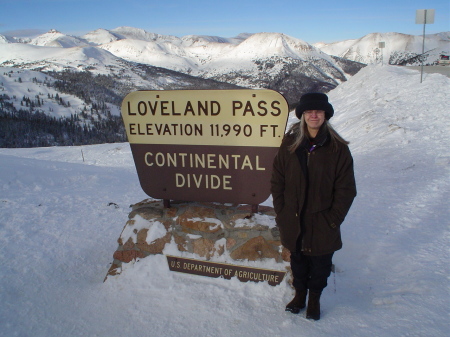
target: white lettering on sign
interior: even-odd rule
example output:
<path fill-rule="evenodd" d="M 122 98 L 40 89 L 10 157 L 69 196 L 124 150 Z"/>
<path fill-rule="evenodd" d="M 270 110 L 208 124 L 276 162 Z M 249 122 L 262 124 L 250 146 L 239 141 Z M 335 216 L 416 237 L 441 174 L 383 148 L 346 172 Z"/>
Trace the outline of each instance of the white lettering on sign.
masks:
<path fill-rule="evenodd" d="M 182 109 L 176 109 L 176 101 L 151 101 L 137 101 L 137 109 L 133 109 L 130 101 L 127 102 L 128 112 L 128 116 L 138 116 L 136 115 L 144 116 L 148 114 L 153 116 L 157 115 L 164 116 L 216 116 L 220 114 L 221 108 L 219 102 L 215 101 L 199 101 L 192 103 L 191 101 L 187 101 Z"/>
<path fill-rule="evenodd" d="M 220 263 L 216 263 L 182 258 L 168 255 L 167 258 L 170 270 L 180 272 L 211 277 L 223 277 L 226 279 L 230 279 L 234 276 L 242 282 L 246 282 L 250 281 L 257 282 L 262 282 L 267 281 L 269 285 L 275 286 L 281 283 L 286 273 L 285 271 L 271 270 L 235 265 Z"/>
<path fill-rule="evenodd" d="M 194 188 L 217 189 L 232 190 L 230 183 L 231 175 L 224 175 L 220 176 L 216 175 L 209 175 L 189 173 L 188 174 L 176 173 L 175 176 L 176 182 L 175 186 L 178 188 Z"/>
<path fill-rule="evenodd" d="M 188 153 L 164 153 L 160 152 L 156 153 L 148 152 L 145 155 L 145 162 L 147 166 L 151 166 L 155 165 L 159 167 L 167 166 L 168 167 L 197 168 L 219 169 L 252 170 L 263 171 L 267 169 L 264 167 L 260 167 L 260 159 L 258 155 L 251 157 L 249 155 L 231 154 L 227 154 L 225 155 L 212 153 L 208 154 Z"/>

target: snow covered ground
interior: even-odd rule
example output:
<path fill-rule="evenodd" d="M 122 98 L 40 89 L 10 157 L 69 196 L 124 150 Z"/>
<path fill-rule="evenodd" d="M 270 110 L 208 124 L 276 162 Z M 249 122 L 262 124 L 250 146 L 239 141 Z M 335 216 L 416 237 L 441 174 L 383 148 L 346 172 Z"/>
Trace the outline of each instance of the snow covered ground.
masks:
<path fill-rule="evenodd" d="M 242 283 L 237 280 L 214 279 L 169 271 L 165 256 L 152 256 L 126 266 L 121 275 L 104 279 L 132 204 L 146 198 L 139 185 L 128 143 L 81 147 L 18 149 L 0 149 L 0 336 L 273 336 L 447 336 L 450 326 L 449 262 L 450 138 L 450 119 L 449 115 L 450 79 L 440 74 L 425 74 L 421 85 L 419 71 L 391 66 L 369 66 L 328 94 L 337 112 L 331 123 L 349 141 L 355 161 L 358 195 L 348 216 L 342 227 L 344 246 L 335 256 L 336 273 L 332 274 L 322 299 L 322 320 L 315 322 L 306 320 L 303 313 L 293 315 L 284 311 L 285 304 L 291 299 L 293 291 L 285 281 L 275 288 L 265 283 Z M 173 254 L 173 246 L 167 244 L 166 251 Z M 271 198 L 264 203 L 271 205 Z"/>

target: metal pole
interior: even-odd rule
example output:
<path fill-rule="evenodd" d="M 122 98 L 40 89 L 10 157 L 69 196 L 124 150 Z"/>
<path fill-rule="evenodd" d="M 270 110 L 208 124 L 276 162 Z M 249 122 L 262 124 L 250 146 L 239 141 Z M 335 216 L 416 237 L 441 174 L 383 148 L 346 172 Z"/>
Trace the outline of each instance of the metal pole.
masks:
<path fill-rule="evenodd" d="M 258 204 L 255 204 L 251 205 L 251 212 L 252 214 L 257 213 L 258 213 L 259 206 Z"/>
<path fill-rule="evenodd" d="M 424 17 L 423 34 L 423 41 L 422 50 L 421 67 L 421 76 L 420 83 L 422 83 L 423 73 L 423 62 L 424 52 L 425 34 L 425 29 L 426 23 L 427 11 L 425 8 L 424 13 Z"/>

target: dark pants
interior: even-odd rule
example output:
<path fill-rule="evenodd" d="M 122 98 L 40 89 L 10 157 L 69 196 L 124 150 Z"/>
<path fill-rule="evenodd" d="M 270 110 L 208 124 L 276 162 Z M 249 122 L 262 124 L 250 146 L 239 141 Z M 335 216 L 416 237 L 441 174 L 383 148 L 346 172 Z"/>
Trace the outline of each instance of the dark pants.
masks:
<path fill-rule="evenodd" d="M 293 253 L 291 251 L 291 266 L 293 277 L 293 286 L 298 290 L 303 290 L 308 289 L 311 291 L 321 293 L 323 289 L 327 286 L 327 279 L 330 275 L 332 268 L 332 258 L 334 253 L 320 256 L 311 256 L 305 255 L 300 251 Z"/>

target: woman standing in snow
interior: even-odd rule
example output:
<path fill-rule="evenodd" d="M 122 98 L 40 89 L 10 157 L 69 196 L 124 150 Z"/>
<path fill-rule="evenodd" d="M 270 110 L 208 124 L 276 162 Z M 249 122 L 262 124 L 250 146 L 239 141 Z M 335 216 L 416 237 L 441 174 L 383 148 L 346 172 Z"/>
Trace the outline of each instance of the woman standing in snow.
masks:
<path fill-rule="evenodd" d="M 327 285 L 327 279 L 331 273 L 333 253 L 342 247 L 340 226 L 350 208 L 356 193 L 353 165 L 353 160 L 346 141 L 332 128 L 328 121 L 334 114 L 334 110 L 324 93 L 309 93 L 302 96 L 295 112 L 300 121 L 292 126 L 285 136 L 274 161 L 271 182 L 274 208 L 277 215 L 276 220 L 283 246 L 291 252 L 291 267 L 293 275 L 293 285 L 296 291 L 294 299 L 286 306 L 286 310 L 296 314 L 306 306 L 306 298 L 309 290 L 308 304 L 306 318 L 320 320 L 320 298 L 322 291 Z"/>

